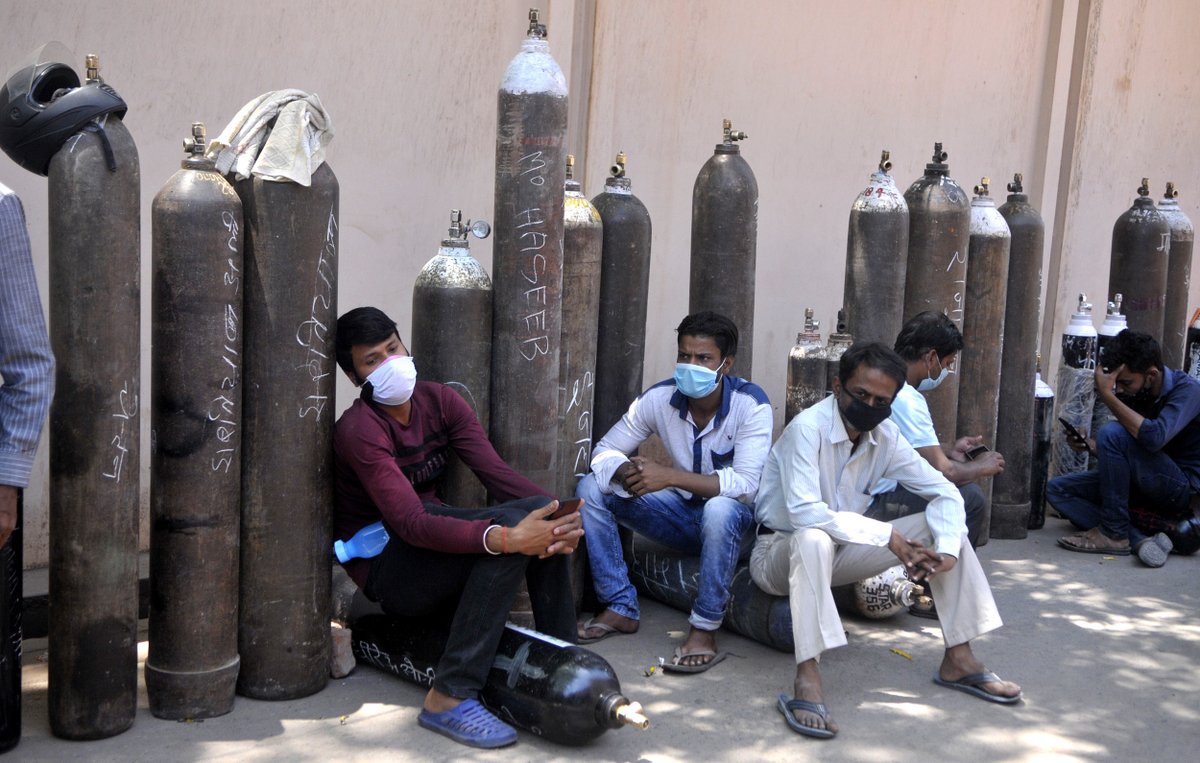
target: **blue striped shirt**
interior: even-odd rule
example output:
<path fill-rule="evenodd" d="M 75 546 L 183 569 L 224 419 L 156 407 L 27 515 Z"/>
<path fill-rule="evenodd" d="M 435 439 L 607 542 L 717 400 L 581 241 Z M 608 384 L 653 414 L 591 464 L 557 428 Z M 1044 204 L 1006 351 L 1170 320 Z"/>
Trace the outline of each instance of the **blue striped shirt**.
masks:
<path fill-rule="evenodd" d="M 18 196 L 0 183 L 0 381 L 0 484 L 21 487 L 27 486 L 39 437 L 52 398 L 54 382 L 54 362 L 41 306 L 23 208 Z"/>

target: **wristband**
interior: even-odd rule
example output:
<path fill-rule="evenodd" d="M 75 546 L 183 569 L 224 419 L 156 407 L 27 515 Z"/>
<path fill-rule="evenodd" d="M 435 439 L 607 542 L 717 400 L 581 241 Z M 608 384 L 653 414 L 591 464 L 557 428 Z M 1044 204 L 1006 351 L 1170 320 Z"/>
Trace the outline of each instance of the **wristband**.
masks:
<path fill-rule="evenodd" d="M 500 555 L 501 552 L 491 550 L 487 544 L 487 536 L 491 531 L 501 526 L 498 525 L 491 525 L 485 529 L 483 536 L 483 545 L 486 552 L 491 555 Z"/>

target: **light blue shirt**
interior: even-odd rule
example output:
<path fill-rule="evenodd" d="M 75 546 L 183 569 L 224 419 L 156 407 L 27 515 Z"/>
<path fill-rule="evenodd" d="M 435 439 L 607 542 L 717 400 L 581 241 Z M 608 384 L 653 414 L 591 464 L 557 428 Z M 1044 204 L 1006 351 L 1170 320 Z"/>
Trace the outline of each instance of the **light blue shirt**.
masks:
<path fill-rule="evenodd" d="M 914 449 L 940 445 L 924 395 L 911 385 L 906 382 L 901 388 L 892 404 L 892 412 L 889 420 L 895 423 L 900 433 Z M 872 495 L 890 492 L 897 487 L 895 480 L 884 479 L 872 490 Z"/>

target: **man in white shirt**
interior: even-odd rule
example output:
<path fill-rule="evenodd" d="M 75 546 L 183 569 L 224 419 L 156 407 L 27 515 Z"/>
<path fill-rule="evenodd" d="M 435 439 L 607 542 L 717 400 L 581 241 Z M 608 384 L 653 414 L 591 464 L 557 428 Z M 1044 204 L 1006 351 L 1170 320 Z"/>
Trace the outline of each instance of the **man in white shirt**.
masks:
<path fill-rule="evenodd" d="M 937 600 L 946 650 L 934 682 L 995 702 L 1010 704 L 1020 700 L 1020 687 L 988 671 L 972 653 L 969 641 L 1002 625 L 985 576 L 968 540 L 960 492 L 912 448 L 889 419 L 891 404 L 906 378 L 906 364 L 891 349 L 876 343 L 854 346 L 842 357 L 833 395 L 794 418 L 769 453 L 755 510 L 760 532 L 750 562 L 751 577 L 766 593 L 789 596 L 797 667 L 792 701 L 780 694 L 778 706 L 793 731 L 827 739 L 838 731 L 824 703 L 818 661 L 822 651 L 847 643 L 830 588 L 875 575 L 901 561 L 914 581 L 927 580 Z M 869 491 L 883 478 L 892 479 L 929 502 L 923 512 L 885 522 L 864 516 L 872 500 Z"/>
<path fill-rule="evenodd" d="M 618 524 L 681 552 L 700 555 L 698 593 L 689 619 L 690 633 L 665 671 L 689 673 L 705 671 L 725 656 L 716 649 L 715 633 L 722 623 L 734 571 L 753 524 L 753 502 L 771 439 L 773 419 L 770 403 L 760 387 L 731 374 L 738 341 L 737 326 L 726 316 L 706 311 L 687 316 L 677 328 L 678 348 L 675 378 L 657 383 L 641 395 L 596 446 L 591 463 L 592 472 L 579 482 L 576 494 L 584 499 L 583 524 L 597 597 L 606 608 L 583 625 L 578 634 L 581 643 L 593 642 L 614 634 L 636 632 L 640 614 L 636 592 L 630 581 L 618 532 Z M 669 468 L 639 456 L 629 456 L 653 433 L 661 439 L 674 464 Z"/>

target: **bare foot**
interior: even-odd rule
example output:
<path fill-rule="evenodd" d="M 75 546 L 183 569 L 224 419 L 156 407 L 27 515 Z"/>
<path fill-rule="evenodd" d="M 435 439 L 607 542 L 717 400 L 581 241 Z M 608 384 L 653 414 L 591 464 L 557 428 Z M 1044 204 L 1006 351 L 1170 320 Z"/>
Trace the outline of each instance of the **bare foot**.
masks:
<path fill-rule="evenodd" d="M 692 626 L 684 643 L 680 648 L 681 658 L 678 664 L 686 666 L 702 666 L 715 659 L 716 645 L 715 631 L 705 631 Z M 715 654 L 695 654 L 695 652 L 711 651 Z"/>
<path fill-rule="evenodd" d="M 613 628 L 620 633 L 631 634 L 637 632 L 639 625 L 639 621 L 626 617 L 606 608 L 592 619 L 597 623 L 603 623 Z M 602 628 L 594 626 L 585 629 L 582 625 L 577 631 L 578 638 L 592 640 L 602 637 L 607 631 Z"/>
<path fill-rule="evenodd" d="M 794 698 L 814 703 L 824 703 L 820 672 L 816 659 L 810 659 L 797 665 L 796 675 L 794 683 Z M 839 728 L 829 715 L 824 718 L 813 712 L 798 709 L 793 711 L 794 718 L 802 725 L 817 729 L 826 729 L 837 734 Z"/>
<path fill-rule="evenodd" d="M 947 649 L 939 670 L 939 675 L 943 680 L 955 681 L 972 674 L 987 672 L 987 668 L 973 655 L 968 641 Z M 1021 693 L 1021 686 L 1009 681 L 1002 680 L 979 684 L 979 688 L 989 693 L 1005 697 L 1015 697 Z"/>

